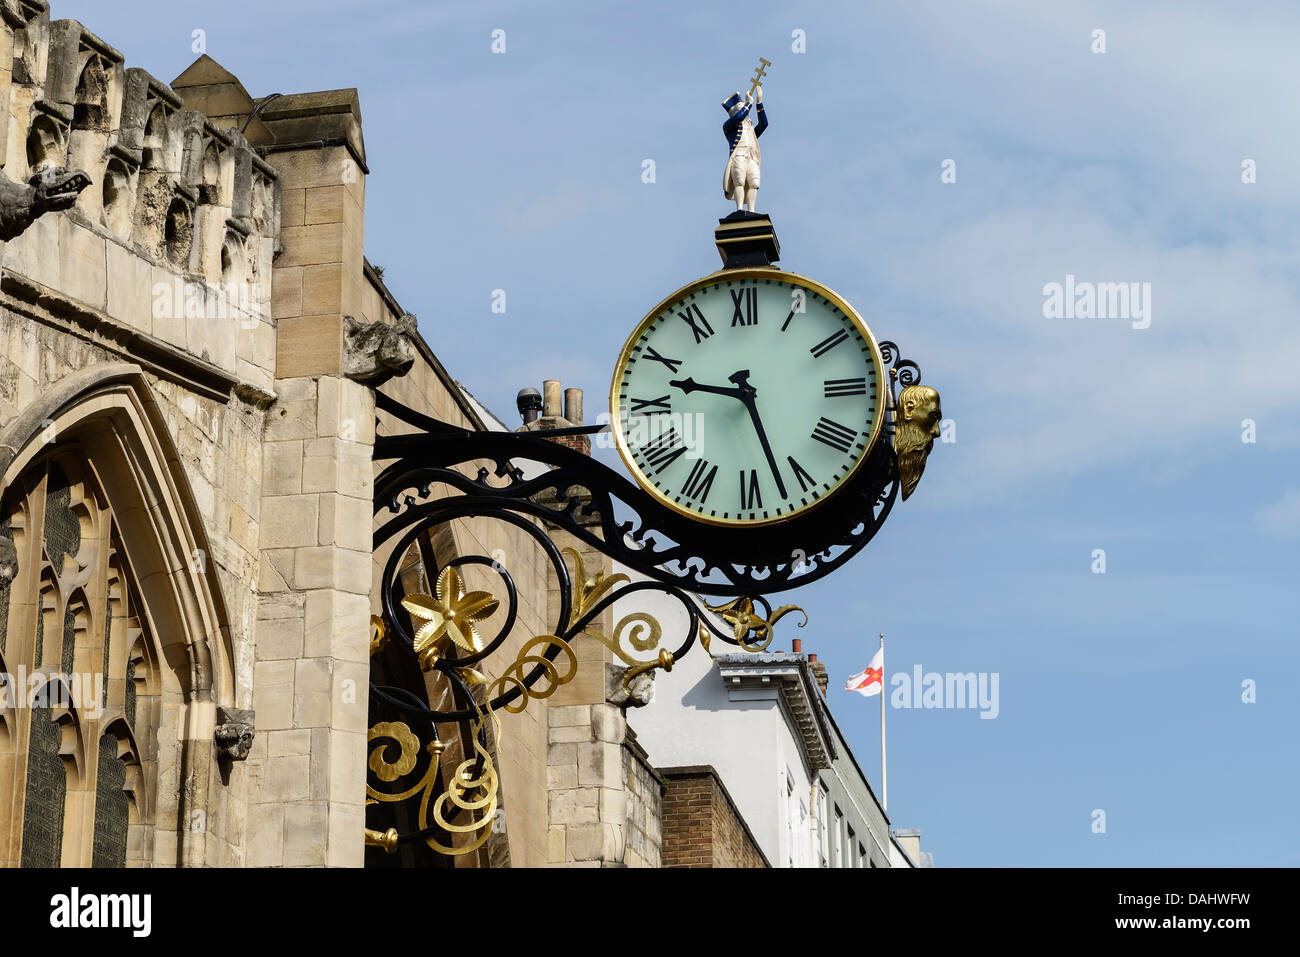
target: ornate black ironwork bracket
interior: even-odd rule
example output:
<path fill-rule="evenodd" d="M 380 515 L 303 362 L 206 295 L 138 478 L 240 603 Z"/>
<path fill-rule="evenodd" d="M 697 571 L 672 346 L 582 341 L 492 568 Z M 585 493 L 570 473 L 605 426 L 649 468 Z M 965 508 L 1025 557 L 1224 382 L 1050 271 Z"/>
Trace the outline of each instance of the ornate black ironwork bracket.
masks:
<path fill-rule="evenodd" d="M 454 707 L 432 708 L 408 688 L 371 683 L 371 699 L 405 720 L 374 725 L 370 737 L 397 742 L 399 759 L 389 763 L 385 743 L 372 753 L 371 768 L 384 767 L 387 781 L 423 773 L 424 781 L 398 795 L 369 791 L 377 801 L 397 800 L 432 782 L 442 748 L 437 729 L 439 723 L 472 722 L 475 755 L 458 767 L 447 790 L 427 815 L 431 791 L 424 791 L 418 830 L 368 832 L 367 841 L 391 851 L 401 844 L 423 839 L 441 853 L 462 853 L 487 839 L 483 814 L 495 808 L 495 773 L 488 756 L 486 729 L 498 709 L 517 711 L 572 678 L 577 665 L 570 643 L 586 633 L 605 643 L 627 664 L 629 679 L 657 667 L 669 668 L 699 640 L 761 651 L 771 643 L 773 623 L 794 606 L 773 610 L 764 596 L 814 582 L 845 564 L 877 534 L 899 494 L 898 470 L 894 449 L 896 388 L 920 383 L 919 369 L 890 342 L 879 344 L 889 371 L 889 403 L 882 432 L 850 486 L 810 515 L 783 525 L 732 529 L 703 525 L 664 507 L 627 478 L 587 454 L 548 439 L 600 431 L 599 425 L 547 431 L 482 432 L 463 429 L 429 418 L 377 392 L 376 407 L 416 431 L 378 436 L 373 457 L 387 464 L 376 479 L 374 549 L 389 551 L 381 579 L 381 615 L 375 647 L 395 638 L 424 671 L 439 671 L 450 683 Z M 421 596 L 425 625 L 413 630 L 399 576 L 404 555 L 425 535 L 439 526 L 469 518 L 506 523 L 533 540 L 545 556 L 558 583 L 559 608 L 551 633 L 528 640 L 494 681 L 484 678 L 475 667 L 501 649 L 519 619 L 516 583 L 504 563 L 488 555 L 461 555 L 426 573 L 438 579 L 438 596 Z M 688 620 L 687 632 L 672 651 L 660 647 L 660 625 L 647 615 L 626 615 L 609 637 L 592 630 L 599 616 L 620 599 L 643 591 L 660 591 L 679 602 Z M 635 581 L 623 574 L 587 576 L 576 552 L 573 573 L 546 526 L 558 528 L 645 578 Z M 479 638 L 473 626 L 499 603 L 485 592 L 464 595 L 459 570 L 477 564 L 498 576 L 505 614 L 494 636 Z M 472 827 L 453 823 L 467 809 L 482 834 L 454 850 L 437 843 L 439 835 Z M 420 770 L 415 737 L 406 720 L 422 730 L 430 757 Z M 702 596 L 740 596 L 719 605 L 703 604 Z M 452 625 L 462 628 L 455 645 L 445 636 Z M 476 696 L 472 684 L 487 685 Z"/>

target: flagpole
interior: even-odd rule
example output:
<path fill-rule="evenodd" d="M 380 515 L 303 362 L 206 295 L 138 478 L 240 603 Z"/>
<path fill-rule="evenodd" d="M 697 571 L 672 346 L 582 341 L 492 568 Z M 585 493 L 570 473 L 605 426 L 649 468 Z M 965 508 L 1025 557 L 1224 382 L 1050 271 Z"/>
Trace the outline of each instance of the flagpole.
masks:
<path fill-rule="evenodd" d="M 882 808 L 887 814 L 887 788 L 886 755 L 885 716 L 885 702 L 886 692 L 884 680 L 884 661 L 883 654 L 884 636 L 882 632 L 880 636 L 881 663 L 882 661 L 880 698 L 881 708 L 881 758 L 882 780 Z"/>

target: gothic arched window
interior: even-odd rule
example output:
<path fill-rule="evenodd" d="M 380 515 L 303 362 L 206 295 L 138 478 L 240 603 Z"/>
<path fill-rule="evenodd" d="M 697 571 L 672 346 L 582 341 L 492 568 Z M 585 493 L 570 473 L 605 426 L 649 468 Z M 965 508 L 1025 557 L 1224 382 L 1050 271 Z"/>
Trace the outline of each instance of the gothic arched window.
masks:
<path fill-rule="evenodd" d="M 118 519 L 101 490 L 93 465 L 71 449 L 56 448 L 33 464 L 7 490 L 0 511 L 0 649 L 9 678 L 10 707 L 3 716 L 9 734 L 0 740 L 0 759 L 7 743 L 13 751 L 8 782 L 0 774 L 0 804 L 12 793 L 21 816 L 10 827 L 8 862 L 29 866 L 119 867 L 148 862 L 147 841 L 132 855 L 132 827 L 150 824 L 149 782 L 153 779 L 157 752 L 155 699 L 160 695 L 157 655 L 128 556 L 121 547 Z"/>

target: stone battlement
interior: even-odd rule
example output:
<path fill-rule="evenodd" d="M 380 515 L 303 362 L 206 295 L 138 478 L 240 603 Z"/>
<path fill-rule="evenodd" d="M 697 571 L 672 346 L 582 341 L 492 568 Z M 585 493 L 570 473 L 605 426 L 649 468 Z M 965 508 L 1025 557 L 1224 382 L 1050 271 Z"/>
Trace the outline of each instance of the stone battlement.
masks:
<path fill-rule="evenodd" d="M 12 71 L 0 67 L 0 98 L 7 96 L 10 110 L 0 112 L 0 138 L 4 171 L 10 179 L 21 182 L 45 166 L 82 169 L 93 183 L 81 194 L 74 209 L 79 216 L 170 271 L 225 285 L 262 282 L 267 288 L 279 229 L 278 176 L 236 129 L 222 129 L 201 111 L 187 108 L 181 96 L 143 69 L 126 67 L 121 53 L 74 20 L 50 21 L 49 5 L 41 0 L 0 0 L 0 63 L 12 65 Z"/>

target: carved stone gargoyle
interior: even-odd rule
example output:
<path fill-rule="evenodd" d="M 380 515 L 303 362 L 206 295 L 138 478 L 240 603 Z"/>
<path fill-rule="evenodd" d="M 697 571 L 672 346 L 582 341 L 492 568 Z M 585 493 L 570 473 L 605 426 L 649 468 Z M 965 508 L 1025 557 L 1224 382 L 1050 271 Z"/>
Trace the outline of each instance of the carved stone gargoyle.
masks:
<path fill-rule="evenodd" d="M 345 316 L 343 363 L 343 374 L 349 378 L 375 388 L 394 377 L 406 374 L 414 364 L 416 352 L 410 338 L 417 334 L 416 318 L 408 314 L 393 324 L 383 322 L 361 323 L 351 316 Z"/>
<path fill-rule="evenodd" d="M 9 241 L 20 235 L 39 218 L 47 213 L 72 208 L 80 192 L 92 183 L 85 171 L 54 167 L 47 167 L 32 175 L 26 184 L 15 182 L 0 171 L 0 240 Z"/>
<path fill-rule="evenodd" d="M 213 733 L 219 759 L 230 761 L 242 761 L 247 757 L 251 749 L 255 733 L 254 724 L 254 713 L 252 709 L 238 709 L 219 706 L 217 710 L 217 722 Z"/>

